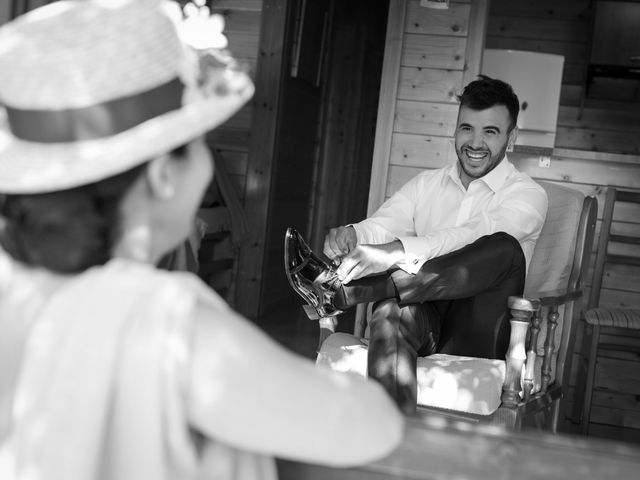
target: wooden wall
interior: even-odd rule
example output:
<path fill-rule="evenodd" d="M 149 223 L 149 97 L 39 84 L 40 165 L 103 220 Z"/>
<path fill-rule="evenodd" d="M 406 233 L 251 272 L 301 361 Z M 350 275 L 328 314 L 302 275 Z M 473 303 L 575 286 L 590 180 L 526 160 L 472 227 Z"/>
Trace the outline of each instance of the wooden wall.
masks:
<path fill-rule="evenodd" d="M 582 100 L 582 77 L 587 59 L 589 31 L 589 1 L 583 0 L 529 2 L 524 0 L 491 0 L 485 32 L 481 11 L 487 12 L 486 2 L 453 0 L 449 10 L 438 11 L 419 7 L 419 0 L 391 1 L 390 14 L 395 16 L 388 31 L 369 204 L 370 213 L 404 183 L 420 171 L 445 165 L 454 153 L 452 139 L 458 110 L 455 94 L 479 72 L 476 48 L 480 45 L 485 47 L 538 51 L 566 55 L 556 145 L 548 168 L 541 167 L 538 156 L 512 153 L 508 156 L 516 166 L 536 179 L 558 182 L 597 197 L 599 205 L 597 233 L 601 222 L 607 184 L 640 191 L 640 110 L 625 102 Z M 595 399 L 592 430 L 596 435 L 637 437 L 637 433 L 623 430 L 619 426 L 640 427 L 640 381 L 630 381 L 640 369 L 637 354 L 621 358 L 602 359 L 597 378 L 610 389 L 605 396 L 601 391 Z M 602 291 L 601 305 L 640 307 L 640 272 L 625 266 L 608 271 Z M 614 221 L 614 230 L 640 232 L 640 212 L 624 207 Z M 575 349 L 579 352 L 582 335 L 579 331 Z M 590 280 L 595 258 L 593 254 L 589 276 Z M 588 279 L 585 293 L 588 298 L 590 283 Z"/>
<path fill-rule="evenodd" d="M 245 189 L 251 138 L 250 134 L 255 102 L 251 101 L 223 125 L 208 134 L 207 138 L 216 158 L 216 174 L 213 187 L 213 196 L 219 200 L 220 206 L 214 206 L 215 210 L 223 209 L 223 215 L 207 216 L 208 220 L 215 217 L 232 221 L 208 226 L 214 233 L 205 237 L 200 254 L 201 277 L 225 297 L 232 306 L 236 306 L 238 259 L 248 231 L 248 220 L 244 209 Z M 263 0 L 217 0 L 212 3 L 214 12 L 222 15 L 225 20 L 224 32 L 228 39 L 230 51 L 256 82 L 256 75 Z"/>
<path fill-rule="evenodd" d="M 591 89 L 597 98 L 585 99 L 584 94 L 591 39 L 592 0 L 541 0 L 534 2 L 523 0 L 491 0 L 486 47 L 533 51 L 563 55 L 565 59 L 556 142 L 556 147 L 561 148 L 635 154 L 640 154 L 640 105 L 637 94 L 628 91 L 639 88 L 640 81 L 611 80 L 599 86 L 597 80 Z M 605 92 L 610 100 L 603 99 Z"/>
<path fill-rule="evenodd" d="M 262 11 L 262 0 L 215 0 L 213 4 L 213 11 L 223 15 L 225 19 L 225 27 L 224 31 L 229 41 L 229 49 L 234 56 L 245 64 L 254 80 L 257 64 L 261 17 Z M 254 105 L 251 101 L 227 122 L 209 135 L 209 140 L 212 146 L 218 151 L 225 162 L 225 166 L 240 198 L 244 199 L 246 173 L 249 148 L 249 135 Z"/>

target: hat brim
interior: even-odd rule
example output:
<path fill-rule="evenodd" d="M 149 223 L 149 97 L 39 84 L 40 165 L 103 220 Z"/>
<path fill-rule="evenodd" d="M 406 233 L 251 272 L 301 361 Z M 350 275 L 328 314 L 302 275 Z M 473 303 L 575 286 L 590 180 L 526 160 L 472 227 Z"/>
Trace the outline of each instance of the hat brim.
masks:
<path fill-rule="evenodd" d="M 4 127 L 0 132 L 0 193 L 11 194 L 28 194 L 43 193 L 67 189 L 95 182 L 123 172 L 171 150 L 200 136 L 222 124 L 234 114 L 252 97 L 254 90 L 253 84 L 245 73 L 236 71 L 236 75 L 245 76 L 243 89 L 230 91 L 223 95 L 213 95 L 144 122 L 135 127 L 107 138 L 70 143 L 39 143 L 23 141 L 15 137 Z"/>

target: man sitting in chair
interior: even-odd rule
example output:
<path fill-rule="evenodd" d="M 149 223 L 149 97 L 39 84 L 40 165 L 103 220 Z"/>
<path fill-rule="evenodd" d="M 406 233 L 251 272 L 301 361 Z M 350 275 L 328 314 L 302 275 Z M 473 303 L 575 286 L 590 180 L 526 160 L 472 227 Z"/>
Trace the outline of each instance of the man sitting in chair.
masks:
<path fill-rule="evenodd" d="M 359 223 L 331 229 L 325 238 L 324 253 L 335 265 L 321 259 L 313 253 L 294 229 L 288 229 L 285 242 L 285 264 L 290 284 L 321 317 L 338 315 L 344 310 L 359 303 L 374 302 L 369 328 L 368 375 L 382 384 L 404 412 L 415 413 L 417 393 L 416 358 L 437 352 L 486 358 L 504 358 L 509 340 L 507 297 L 523 293 L 526 270 L 546 217 L 547 199 L 545 191 L 526 174 L 518 171 L 507 159 L 506 151 L 516 140 L 519 101 L 511 86 L 500 80 L 481 76 L 465 87 L 461 95 L 455 135 L 457 162 L 443 168 L 424 171 L 408 182 L 372 215 Z"/>

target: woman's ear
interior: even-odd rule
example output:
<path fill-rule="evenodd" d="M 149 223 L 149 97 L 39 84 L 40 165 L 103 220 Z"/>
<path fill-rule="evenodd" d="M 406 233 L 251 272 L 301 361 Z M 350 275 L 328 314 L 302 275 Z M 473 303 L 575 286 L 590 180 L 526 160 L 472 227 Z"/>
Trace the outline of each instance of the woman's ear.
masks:
<path fill-rule="evenodd" d="M 151 193 L 158 198 L 164 200 L 172 198 L 175 193 L 175 188 L 173 182 L 173 178 L 171 164 L 171 157 L 166 154 L 155 158 L 149 162 L 146 171 L 146 177 Z"/>

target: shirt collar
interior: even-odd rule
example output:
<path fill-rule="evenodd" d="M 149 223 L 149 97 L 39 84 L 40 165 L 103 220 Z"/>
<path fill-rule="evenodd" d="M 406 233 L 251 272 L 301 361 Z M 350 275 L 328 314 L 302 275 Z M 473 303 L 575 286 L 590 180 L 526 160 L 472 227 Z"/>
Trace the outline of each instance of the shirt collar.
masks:
<path fill-rule="evenodd" d="M 505 155 L 501 162 L 490 172 L 479 179 L 473 181 L 481 180 L 492 190 L 496 192 L 501 188 L 507 179 L 511 171 L 511 165 L 505 153 Z M 460 179 L 458 161 L 457 159 L 449 168 L 448 176 L 458 185 L 464 188 Z"/>
<path fill-rule="evenodd" d="M 507 158 L 506 153 L 501 162 L 490 172 L 481 178 L 487 186 L 496 192 L 501 188 L 507 179 L 511 170 L 511 165 Z"/>

